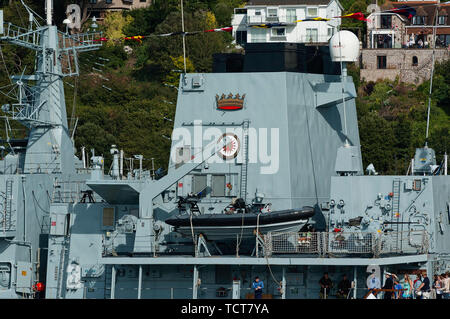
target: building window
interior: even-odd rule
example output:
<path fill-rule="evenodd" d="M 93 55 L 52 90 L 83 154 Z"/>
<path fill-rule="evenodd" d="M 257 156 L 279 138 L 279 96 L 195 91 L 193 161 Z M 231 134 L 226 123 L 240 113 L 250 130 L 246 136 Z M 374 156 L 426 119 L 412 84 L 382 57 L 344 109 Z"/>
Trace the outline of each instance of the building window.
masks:
<path fill-rule="evenodd" d="M 267 21 L 278 21 L 278 9 L 274 8 L 268 8 L 267 11 Z"/>
<path fill-rule="evenodd" d="M 318 29 L 306 29 L 306 42 L 318 42 Z"/>
<path fill-rule="evenodd" d="M 262 42 L 266 42 L 266 34 L 267 34 L 265 29 L 254 29 L 252 30 L 251 31 L 251 42 L 255 43 Z"/>
<path fill-rule="evenodd" d="M 278 15 L 278 10 L 275 8 L 269 8 L 268 7 L 267 12 L 268 17 L 277 17 Z"/>
<path fill-rule="evenodd" d="M 417 66 L 418 64 L 418 60 L 417 56 L 413 56 L 412 59 L 412 66 Z"/>
<path fill-rule="evenodd" d="M 97 2 L 97 0 L 89 0 L 89 3 L 92 4 L 96 4 Z"/>
<path fill-rule="evenodd" d="M 112 0 L 106 0 L 106 4 L 112 4 Z"/>
<path fill-rule="evenodd" d="M 391 29 L 392 27 L 392 16 L 390 15 L 381 15 L 381 26 L 380 24 L 381 29 Z"/>
<path fill-rule="evenodd" d="M 333 35 L 334 33 L 334 28 L 332 27 L 328 27 L 328 32 L 327 34 L 330 39 Z"/>
<path fill-rule="evenodd" d="M 377 56 L 377 68 L 380 69 L 386 69 L 386 63 L 387 65 L 386 60 L 386 56 Z"/>
<path fill-rule="evenodd" d="M 297 19 L 296 13 L 296 9 L 288 9 L 286 10 L 287 16 L 287 21 L 285 22 L 290 23 L 294 23 Z"/>
<path fill-rule="evenodd" d="M 286 29 L 284 28 L 271 28 L 272 32 L 271 33 L 273 37 L 285 37 L 286 35 Z"/>
<path fill-rule="evenodd" d="M 425 17 L 423 16 L 414 16 L 412 21 L 414 25 L 424 25 L 425 23 Z"/>
<path fill-rule="evenodd" d="M 311 8 L 307 8 L 307 17 L 317 17 L 318 15 L 318 8 L 316 7 L 309 7 Z"/>
<path fill-rule="evenodd" d="M 441 25 L 445 25 L 446 23 L 446 16 L 439 16 L 438 19 L 438 24 Z"/>

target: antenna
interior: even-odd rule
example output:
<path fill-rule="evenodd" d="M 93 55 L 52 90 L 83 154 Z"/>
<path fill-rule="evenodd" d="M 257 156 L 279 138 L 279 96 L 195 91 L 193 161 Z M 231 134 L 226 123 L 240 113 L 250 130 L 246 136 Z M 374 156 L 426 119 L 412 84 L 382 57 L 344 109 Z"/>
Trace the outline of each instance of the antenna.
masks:
<path fill-rule="evenodd" d="M 185 75 L 187 73 L 186 62 L 186 44 L 185 33 L 184 16 L 183 0 L 181 0 L 181 7 L 182 25 L 182 30 L 183 34 L 182 38 L 183 42 L 183 53 L 184 67 L 184 71 Z"/>
<path fill-rule="evenodd" d="M 430 118 L 431 101 L 432 91 L 433 80 L 435 63 L 435 59 L 436 39 L 436 27 L 438 23 L 438 17 L 440 4 L 440 0 L 438 0 L 438 1 L 435 12 L 436 19 L 435 20 L 435 24 L 433 27 L 433 39 L 432 37 L 433 45 L 432 62 L 430 80 L 429 97 L 428 101 L 427 118 L 426 136 L 425 141 L 425 147 L 428 147 L 429 128 Z"/>
<path fill-rule="evenodd" d="M 53 4 L 53 0 L 46 0 L 46 13 L 47 25 L 50 26 L 52 25 L 52 14 Z"/>

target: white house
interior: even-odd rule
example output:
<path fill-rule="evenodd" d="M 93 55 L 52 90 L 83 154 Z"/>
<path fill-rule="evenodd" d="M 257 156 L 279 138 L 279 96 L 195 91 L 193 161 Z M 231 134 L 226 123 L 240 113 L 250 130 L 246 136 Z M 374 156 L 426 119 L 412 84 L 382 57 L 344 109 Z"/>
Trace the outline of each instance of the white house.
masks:
<path fill-rule="evenodd" d="M 327 21 L 319 21 L 297 22 L 295 21 L 314 18 L 330 18 L 342 15 L 343 9 L 338 0 L 249 0 L 244 8 L 236 8 L 232 21 L 233 29 L 233 35 L 237 43 L 241 44 L 249 42 L 280 42 L 303 43 L 319 43 L 327 42 L 337 30 L 341 22 L 340 18 Z M 259 28 L 254 26 L 272 24 L 271 28 Z"/>

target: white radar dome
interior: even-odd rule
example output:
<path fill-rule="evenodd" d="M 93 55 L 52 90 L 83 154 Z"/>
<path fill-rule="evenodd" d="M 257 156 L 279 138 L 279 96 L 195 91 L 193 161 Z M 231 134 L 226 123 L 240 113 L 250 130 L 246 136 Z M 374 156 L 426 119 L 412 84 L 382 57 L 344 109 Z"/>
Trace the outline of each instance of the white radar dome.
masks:
<path fill-rule="evenodd" d="M 331 58 L 333 62 L 354 62 L 358 61 L 360 48 L 359 38 L 353 33 L 349 31 L 344 30 L 338 32 L 331 38 L 329 43 L 330 51 Z"/>

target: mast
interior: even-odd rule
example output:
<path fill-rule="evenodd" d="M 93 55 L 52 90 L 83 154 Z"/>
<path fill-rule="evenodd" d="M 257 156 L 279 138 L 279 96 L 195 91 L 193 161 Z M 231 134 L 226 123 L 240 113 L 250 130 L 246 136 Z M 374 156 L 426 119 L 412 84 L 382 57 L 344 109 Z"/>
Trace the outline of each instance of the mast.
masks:
<path fill-rule="evenodd" d="M 27 29 L 8 23 L 3 35 L 0 34 L 0 41 L 20 46 L 36 52 L 35 67 L 34 74 L 11 76 L 16 95 L 10 97 L 17 101 L 2 106 L 2 110 L 7 114 L 7 118 L 18 121 L 29 129 L 29 135 L 24 164 L 21 168 L 24 173 L 71 173 L 75 172 L 73 144 L 68 129 L 63 80 L 66 77 L 79 76 L 78 53 L 98 49 L 102 44 L 93 40 L 102 35 L 97 33 L 91 33 L 71 35 L 58 31 L 56 26 L 52 26 L 52 0 L 45 0 L 46 26 L 41 26 L 33 16 L 37 16 L 22 2 L 30 16 L 29 22 L 35 22 Z"/>
<path fill-rule="evenodd" d="M 428 100 L 427 117 L 426 137 L 425 140 L 425 147 L 428 147 L 429 128 L 430 120 L 431 99 L 432 95 L 432 90 L 434 71 L 435 65 L 435 61 L 436 39 L 436 28 L 438 24 L 438 19 L 440 4 L 440 0 L 438 0 L 436 7 L 435 14 L 435 25 L 433 26 L 433 30 L 432 37 L 433 45 L 432 62 L 430 79 L 429 96 Z"/>

